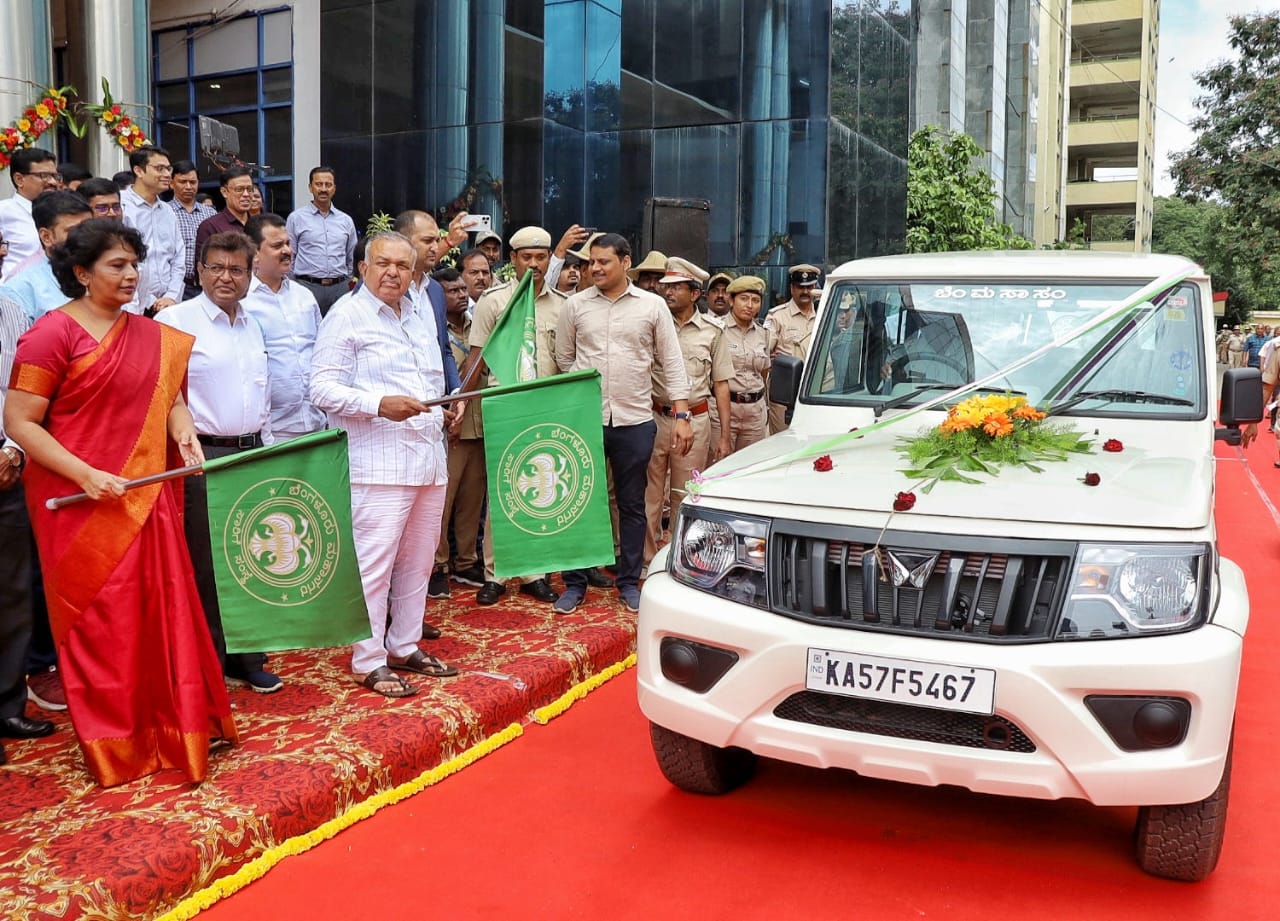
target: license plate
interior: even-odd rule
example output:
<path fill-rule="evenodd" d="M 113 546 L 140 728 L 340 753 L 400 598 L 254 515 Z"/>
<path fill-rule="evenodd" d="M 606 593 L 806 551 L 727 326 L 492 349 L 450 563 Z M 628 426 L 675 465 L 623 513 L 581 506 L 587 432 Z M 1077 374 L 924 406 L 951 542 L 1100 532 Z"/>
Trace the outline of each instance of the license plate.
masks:
<path fill-rule="evenodd" d="M 814 648 L 809 648 L 805 687 L 813 691 L 955 711 L 987 715 L 994 714 L 995 670 L 954 666 L 939 663 L 884 657 Z"/>

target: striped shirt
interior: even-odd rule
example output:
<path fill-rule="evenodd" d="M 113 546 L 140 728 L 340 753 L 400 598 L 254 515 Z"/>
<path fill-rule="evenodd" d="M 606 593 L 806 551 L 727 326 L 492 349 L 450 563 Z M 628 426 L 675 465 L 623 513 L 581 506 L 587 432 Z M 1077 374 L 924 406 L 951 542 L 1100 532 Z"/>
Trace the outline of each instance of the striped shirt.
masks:
<path fill-rule="evenodd" d="M 348 215 L 332 205 L 327 214 L 319 210 L 313 202 L 291 212 L 287 219 L 287 231 L 294 256 L 293 273 L 295 277 L 337 278 L 351 276 L 357 235 L 354 223 Z"/>
<path fill-rule="evenodd" d="M 442 413 L 439 407 L 397 423 L 377 415 L 382 397 L 401 395 L 426 401 L 444 396 L 445 381 L 435 320 L 431 309 L 416 309 L 410 298 L 401 299 L 400 315 L 363 287 L 335 303 L 319 329 L 312 365 L 311 401 L 329 414 L 331 426 L 347 430 L 352 484 L 420 486 L 447 484 L 447 467 Z"/>
<path fill-rule="evenodd" d="M 17 341 L 30 326 L 31 322 L 21 305 L 10 299 L 0 296 L 0 444 L 13 445 L 4 437 L 3 426 L 3 413 L 5 394 L 8 387 L 16 354 Z"/>
<path fill-rule="evenodd" d="M 142 312 L 158 299 L 167 297 L 175 301 L 181 301 L 183 297 L 183 258 L 182 245 L 176 218 L 167 203 L 157 199 L 151 205 L 130 187 L 120 193 L 124 222 L 138 230 L 147 248 L 147 257 L 139 267 L 141 275 L 137 289 L 136 306 L 125 307 L 134 312 Z"/>
<path fill-rule="evenodd" d="M 200 224 L 217 213 L 211 206 L 197 202 L 190 212 L 176 198 L 168 203 L 176 216 L 179 232 L 186 251 L 184 277 L 196 279 L 195 264 L 195 239 Z"/>

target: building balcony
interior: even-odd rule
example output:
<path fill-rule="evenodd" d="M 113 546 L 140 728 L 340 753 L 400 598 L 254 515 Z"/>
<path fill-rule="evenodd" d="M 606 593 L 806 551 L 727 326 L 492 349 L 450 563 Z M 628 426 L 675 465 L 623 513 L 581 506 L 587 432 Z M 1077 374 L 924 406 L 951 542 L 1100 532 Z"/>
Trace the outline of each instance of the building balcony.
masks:
<path fill-rule="evenodd" d="M 1142 64 L 1140 54 L 1136 53 L 1132 56 L 1119 56 L 1071 63 L 1071 93 L 1074 102 L 1079 90 L 1087 90 L 1092 87 L 1112 87 L 1125 84 L 1139 84 L 1142 80 Z"/>
<path fill-rule="evenodd" d="M 1117 146 L 1134 147 L 1139 143 L 1139 123 L 1137 117 L 1117 117 L 1111 118 L 1072 119 L 1068 124 L 1067 135 L 1068 146 L 1074 151 L 1078 148 L 1092 148 L 1109 149 Z"/>
<path fill-rule="evenodd" d="M 1144 9 L 1148 4 L 1147 0 L 1074 0 L 1071 7 L 1071 23 L 1074 30 L 1080 27 L 1143 19 Z"/>
<path fill-rule="evenodd" d="M 1078 207 L 1099 208 L 1110 208 L 1135 210 L 1137 201 L 1138 185 L 1136 180 L 1106 181 L 1086 181 L 1068 182 L 1067 187 L 1066 204 L 1069 209 Z"/>

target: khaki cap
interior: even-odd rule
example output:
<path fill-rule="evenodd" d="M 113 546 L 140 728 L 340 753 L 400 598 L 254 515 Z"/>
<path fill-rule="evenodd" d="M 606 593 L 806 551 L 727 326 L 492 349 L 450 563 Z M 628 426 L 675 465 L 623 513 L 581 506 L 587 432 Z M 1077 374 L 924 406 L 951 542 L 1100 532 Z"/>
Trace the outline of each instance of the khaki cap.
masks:
<path fill-rule="evenodd" d="M 745 275 L 731 280 L 727 288 L 727 293 L 732 296 L 737 293 L 752 292 L 763 296 L 767 286 L 763 278 L 751 275 Z"/>
<path fill-rule="evenodd" d="M 547 230 L 536 226 L 526 226 L 516 231 L 508 241 L 512 253 L 522 249 L 535 248 L 551 249 L 551 235 Z"/>
<path fill-rule="evenodd" d="M 501 237 L 495 232 L 489 230 L 478 233 L 474 241 L 473 246 L 477 247 L 484 242 L 492 239 L 501 244 Z"/>
<path fill-rule="evenodd" d="M 724 272 L 718 272 L 710 277 L 707 283 L 707 287 L 709 288 L 721 282 L 728 284 L 734 280 L 734 276 Z"/>
<path fill-rule="evenodd" d="M 603 232 L 597 232 L 590 235 L 585 243 L 577 250 L 569 251 L 575 256 L 585 263 L 590 262 L 590 246 L 599 238 L 605 235 Z"/>
<path fill-rule="evenodd" d="M 788 273 L 790 284 L 804 287 L 815 286 L 819 283 L 821 272 L 817 267 L 810 264 L 799 264 L 790 268 Z"/>
<path fill-rule="evenodd" d="M 628 270 L 627 275 L 633 282 L 637 279 L 640 273 L 649 272 L 666 273 L 667 256 L 658 251 L 652 249 L 646 256 L 642 262 Z"/>
<path fill-rule="evenodd" d="M 709 275 L 705 270 L 682 258 L 672 257 L 666 261 L 664 276 L 660 279 L 660 283 L 691 283 L 699 287 L 708 279 Z"/>

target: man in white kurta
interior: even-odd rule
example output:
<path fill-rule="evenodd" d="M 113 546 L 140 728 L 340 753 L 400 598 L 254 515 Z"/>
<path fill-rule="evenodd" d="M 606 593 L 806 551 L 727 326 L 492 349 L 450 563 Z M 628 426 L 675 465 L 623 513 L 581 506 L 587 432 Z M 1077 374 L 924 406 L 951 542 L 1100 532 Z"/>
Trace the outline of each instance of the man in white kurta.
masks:
<path fill-rule="evenodd" d="M 392 232 L 372 236 L 359 269 L 363 283 L 359 290 L 336 303 L 319 329 L 312 365 L 311 403 L 328 414 L 331 425 L 347 430 L 352 490 L 353 531 L 372 637 L 353 645 L 352 672 L 357 683 L 389 697 L 406 697 L 418 690 L 395 671 L 408 671 L 431 677 L 454 676 L 458 671 L 419 649 L 430 573 L 437 544 L 447 481 L 445 421 L 453 415 L 423 403 L 444 396 L 444 374 L 432 310 L 418 310 L 406 294 L 414 270 L 415 252 L 407 238 Z"/>

